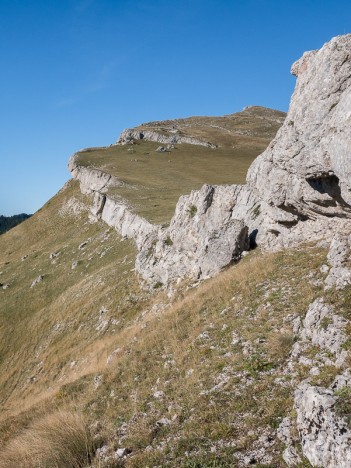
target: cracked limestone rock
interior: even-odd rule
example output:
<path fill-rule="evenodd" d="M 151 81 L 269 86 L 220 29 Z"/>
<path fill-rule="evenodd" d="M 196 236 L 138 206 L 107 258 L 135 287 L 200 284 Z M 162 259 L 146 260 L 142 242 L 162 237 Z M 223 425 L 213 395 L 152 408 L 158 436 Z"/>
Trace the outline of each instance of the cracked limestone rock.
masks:
<path fill-rule="evenodd" d="M 76 152 L 70 159 L 68 164 L 68 168 L 72 175 L 72 177 L 80 182 L 80 189 L 83 194 L 92 194 L 96 192 L 106 192 L 109 187 L 114 186 L 122 185 L 122 183 L 115 177 L 99 169 L 91 167 L 85 167 L 77 164 L 77 160 L 80 152 Z"/>
<path fill-rule="evenodd" d="M 179 199 L 175 213 L 168 228 L 160 230 L 157 234 L 149 236 L 138 255 L 135 268 L 148 283 L 167 285 L 179 278 L 188 277 L 195 279 L 203 279 L 212 276 L 231 263 L 239 259 L 243 251 L 249 249 L 248 230 L 245 224 L 240 220 L 232 219 L 232 213 L 237 186 L 214 186 L 204 185 L 200 191 L 194 191 L 188 196 L 183 196 Z"/>
<path fill-rule="evenodd" d="M 351 431 L 346 420 L 336 411 L 336 405 L 339 397 L 337 392 L 344 387 L 351 387 L 351 381 L 350 372 L 348 368 L 344 373 L 336 377 L 332 385 L 328 388 L 313 386 L 306 380 L 299 384 L 295 392 L 294 405 L 297 414 L 296 423 L 303 454 L 313 466 L 329 468 L 345 468 L 351 466 Z M 329 364 L 339 367 L 344 363 L 347 352 L 342 348 L 347 338 L 345 330 L 348 321 L 335 313 L 333 306 L 325 303 L 323 299 L 316 299 L 309 307 L 304 320 L 299 328 L 298 340 L 294 345 L 291 355 L 291 359 L 296 361 L 299 356 L 299 350 L 303 348 L 305 342 L 309 342 L 335 355 L 336 361 Z M 291 421 L 285 418 L 278 430 L 278 437 L 284 442 L 287 447 L 283 455 L 284 459 L 289 466 L 296 466 L 292 456 L 296 452 L 290 431 Z M 316 363 L 311 359 L 308 365 L 312 366 Z"/>
<path fill-rule="evenodd" d="M 283 458 L 288 466 L 295 466 L 301 463 L 301 459 L 294 445 L 296 441 L 292 435 L 292 425 L 290 417 L 285 417 L 281 422 L 277 430 L 277 437 L 284 443 L 286 447 L 283 453 Z"/>
<path fill-rule="evenodd" d="M 314 387 L 303 381 L 299 386 L 295 393 L 295 397 L 294 404 L 297 415 L 297 428 L 299 432 L 303 454 L 307 457 L 310 463 L 314 466 L 326 468 L 349 468 L 351 465 L 351 432 L 345 420 L 337 415 L 335 412 L 336 397 L 333 390 L 320 387 Z"/>
<path fill-rule="evenodd" d="M 325 280 L 325 289 L 329 289 L 333 287 L 337 289 L 342 289 L 351 283 L 351 235 L 349 236 L 338 235 L 332 240 L 327 258 L 331 266 L 329 273 Z"/>
<path fill-rule="evenodd" d="M 310 305 L 303 323 L 303 328 L 301 334 L 301 338 L 304 340 L 309 339 L 313 344 L 325 349 L 338 356 L 343 352 L 342 347 L 347 338 L 345 332 L 345 328 L 348 322 L 342 317 L 334 313 L 333 307 L 324 303 L 322 299 L 317 299 Z"/>
<path fill-rule="evenodd" d="M 320 239 L 331 239 L 335 233 L 344 229 L 345 225 L 350 226 L 351 207 L 351 39 L 351 34 L 333 38 L 319 50 L 306 53 L 292 67 L 292 73 L 297 76 L 297 81 L 286 120 L 269 146 L 253 163 L 248 172 L 247 181 L 248 187 L 260 205 L 259 214 L 254 220 L 252 215 L 244 217 L 251 230 L 257 229 L 257 243 L 268 249 L 274 249 L 295 245 L 303 241 L 312 241 Z"/>
<path fill-rule="evenodd" d="M 184 143 L 208 147 L 213 149 L 217 148 L 217 145 L 195 138 L 189 136 L 173 135 L 167 135 L 150 130 L 132 129 L 125 129 L 121 134 L 116 144 L 124 145 L 127 144 L 131 144 L 135 140 L 142 140 L 151 141 L 164 144 L 175 144 Z"/>

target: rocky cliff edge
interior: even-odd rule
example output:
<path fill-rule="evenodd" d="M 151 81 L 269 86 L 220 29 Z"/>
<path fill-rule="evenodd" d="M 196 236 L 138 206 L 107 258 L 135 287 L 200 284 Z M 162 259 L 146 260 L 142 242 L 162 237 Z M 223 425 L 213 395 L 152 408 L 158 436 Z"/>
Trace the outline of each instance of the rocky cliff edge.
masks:
<path fill-rule="evenodd" d="M 331 240 L 335 233 L 350 230 L 351 204 L 351 161 L 348 154 L 351 146 L 351 59 L 351 34 L 334 38 L 319 50 L 305 53 L 292 67 L 292 73 L 298 77 L 285 122 L 269 146 L 253 163 L 248 172 L 246 186 L 205 186 L 200 190 L 180 198 L 169 227 L 155 226 L 135 214 L 124 204 L 111 199 L 103 193 L 106 186 L 120 183 L 101 171 L 77 166 L 74 156 L 69 164 L 73 177 L 80 180 L 82 191 L 94 193 L 93 217 L 100 217 L 127 237 L 135 238 L 139 251 L 135 267 L 141 277 L 152 285 L 167 285 L 183 277 L 200 279 L 212 276 L 226 266 L 239 259 L 244 251 L 257 244 L 264 249 L 274 250 L 310 241 Z M 136 136 L 130 131 L 122 134 L 119 142 L 125 144 Z M 144 132 L 142 138 L 148 138 L 148 134 Z M 205 144 L 194 140 L 193 144 Z"/>

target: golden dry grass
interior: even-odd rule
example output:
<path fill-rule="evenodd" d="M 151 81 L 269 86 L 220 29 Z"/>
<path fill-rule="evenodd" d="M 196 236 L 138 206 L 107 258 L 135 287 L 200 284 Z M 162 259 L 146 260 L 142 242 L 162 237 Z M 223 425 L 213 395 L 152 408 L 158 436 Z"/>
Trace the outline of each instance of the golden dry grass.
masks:
<path fill-rule="evenodd" d="M 91 415 L 92 421 L 101 421 L 104 429 L 100 437 L 108 446 L 119 447 L 114 437 L 122 423 L 128 424 L 127 438 L 121 443 L 132 449 L 132 455 L 125 464 L 130 467 L 164 465 L 170 456 L 179 464 L 187 450 L 195 463 L 205 460 L 209 447 L 219 440 L 236 441 L 231 449 L 221 449 L 213 459 L 228 464 L 236 450 L 245 450 L 254 440 L 251 435 L 243 436 L 253 428 L 259 433 L 266 425 L 274 427 L 291 403 L 290 390 L 276 385 L 274 381 L 284 366 L 291 329 L 286 324 L 282 330 L 283 319 L 288 313 L 303 314 L 316 293 L 316 288 L 304 279 L 310 269 L 317 269 L 324 260 L 325 252 L 306 246 L 306 250 L 268 254 L 253 252 L 241 262 L 195 288 L 188 290 L 185 282 L 171 301 L 161 292 L 155 293 L 131 319 L 112 333 L 99 334 L 94 325 L 87 336 L 77 343 L 77 335 L 67 328 L 59 339 L 50 343 L 45 354 L 46 364 L 43 376 L 35 382 L 21 384 L 23 399 L 13 394 L 11 415 L 16 416 L 15 405 L 21 410 L 13 420 L 19 420 L 27 414 L 34 421 L 49 411 L 52 405 L 59 408 L 72 405 Z M 243 355 L 241 348 L 230 344 L 235 331 L 243 340 L 254 344 L 253 358 Z M 171 456 L 161 450 L 144 451 L 147 446 L 155 446 L 170 437 Z M 250 376 L 256 382 L 241 395 L 239 373 Z M 230 374 L 230 379 L 220 391 L 213 391 L 223 371 Z M 164 416 L 174 421 L 170 427 L 157 428 L 157 421 Z M 80 325 L 89 324 L 91 316 L 78 314 Z M 158 312 L 151 307 L 162 302 L 171 305 Z M 157 401 L 152 395 L 155 390 L 162 390 L 164 397 Z M 85 362 L 84 366 L 69 366 L 73 359 Z M 110 288 L 107 271 L 98 270 Z M 107 359 L 115 349 L 120 349 L 108 365 Z M 296 280 L 291 289 L 284 291 L 293 276 Z M 59 312 L 59 320 L 67 320 L 68 314 Z M 62 370 L 52 379 L 51 368 Z M 126 309 L 135 307 L 134 300 L 125 305 Z M 85 296 L 85 301 L 94 301 L 94 295 Z M 270 308 L 263 307 L 266 301 L 271 304 Z M 21 426 L 19 421 L 16 426 L 16 434 Z M 265 372 L 274 368 L 274 375 Z M 100 466 L 97 458 L 93 466 Z M 243 413 L 247 414 L 245 422 L 242 418 Z M 21 355 L 25 359 L 25 346 Z M 258 339 L 264 343 L 256 345 Z"/>
<path fill-rule="evenodd" d="M 0 468 L 81 468 L 87 466 L 90 462 L 94 449 L 93 441 L 87 423 L 80 414 L 73 412 L 60 410 L 50 414 L 34 422 L 19 435 L 10 442 L 4 449 L 0 451 Z"/>

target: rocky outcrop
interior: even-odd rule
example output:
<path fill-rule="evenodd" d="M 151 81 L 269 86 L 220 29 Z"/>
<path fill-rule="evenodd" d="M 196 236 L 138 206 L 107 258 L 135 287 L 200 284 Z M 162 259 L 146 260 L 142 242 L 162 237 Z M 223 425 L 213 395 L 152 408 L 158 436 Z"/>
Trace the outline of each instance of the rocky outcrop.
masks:
<path fill-rule="evenodd" d="M 326 290 L 335 287 L 341 290 L 351 283 L 351 236 L 344 236 L 339 234 L 332 240 L 327 258 L 331 266 L 328 275 L 325 280 Z"/>
<path fill-rule="evenodd" d="M 349 326 L 349 321 L 341 315 L 337 313 L 336 306 L 328 304 L 324 298 L 319 298 L 311 303 L 303 320 L 296 318 L 294 322 L 295 341 L 289 359 L 288 366 L 289 372 L 294 378 L 298 377 L 298 367 L 302 365 L 309 370 L 309 377 L 298 384 L 294 397 L 294 408 L 296 412 L 296 421 L 292 421 L 289 417 L 283 419 L 276 434 L 286 447 L 283 453 L 283 457 L 288 466 L 299 466 L 302 455 L 308 459 L 312 466 L 327 468 L 345 468 L 351 466 L 351 434 L 350 417 L 351 377 L 350 370 L 347 366 L 348 362 L 349 346 L 347 330 Z M 337 268 L 348 258 L 348 237 L 338 237 L 332 241 L 328 257 L 329 262 Z M 314 377 L 318 377 L 328 370 L 333 368 L 339 373 L 331 385 L 327 388 L 312 383 Z M 338 281 L 329 285 L 338 289 Z M 308 353 L 310 349 L 314 349 L 313 354 Z"/>
<path fill-rule="evenodd" d="M 336 358 L 335 365 L 338 366 L 342 365 L 348 353 L 343 349 L 343 345 L 347 339 L 345 329 L 348 322 L 342 317 L 334 312 L 334 308 L 330 305 L 325 303 L 323 299 L 319 298 L 314 301 L 309 307 L 302 325 L 299 338 L 304 342 L 309 341 L 314 345 L 326 350 Z"/>
<path fill-rule="evenodd" d="M 242 219 L 234 219 L 232 213 L 238 197 L 250 199 L 250 193 L 245 192 L 245 187 L 237 186 L 203 186 L 201 190 L 192 192 L 187 196 L 182 196 L 177 203 L 175 214 L 167 228 L 152 224 L 134 212 L 123 199 L 116 199 L 105 193 L 110 185 L 117 183 L 105 176 L 103 172 L 93 168 L 75 166 L 74 156 L 69 163 L 73 177 L 79 180 L 82 193 L 92 195 L 93 199 L 90 215 L 91 221 L 102 220 L 119 232 L 123 237 L 133 239 L 138 249 L 136 269 L 140 276 L 152 286 L 167 286 L 181 278 L 187 277 L 192 280 L 209 278 L 230 264 L 240 259 L 242 252 L 249 249 L 250 244 L 247 227 Z"/>
<path fill-rule="evenodd" d="M 335 413 L 335 406 L 338 399 L 333 390 L 312 386 L 304 382 L 300 385 L 295 393 L 295 408 L 297 415 L 297 427 L 301 441 L 301 444 L 303 452 L 313 466 L 327 468 L 347 468 L 351 466 L 351 431 L 346 421 Z"/>
<path fill-rule="evenodd" d="M 120 184 L 118 180 L 98 169 L 78 166 L 74 157 L 70 162 L 71 175 L 79 180 L 83 193 L 97 193 L 94 203 L 93 212 L 125 235 L 135 239 L 139 250 L 136 268 L 142 277 L 154 284 L 158 283 L 167 284 L 182 277 L 201 278 L 209 277 L 239 257 L 243 249 L 247 248 L 246 232 L 248 228 L 251 245 L 256 243 L 265 249 L 273 250 L 298 244 L 302 242 L 324 239 L 331 240 L 337 231 L 351 232 L 351 160 L 349 156 L 351 136 L 351 34 L 334 38 L 319 50 L 306 53 L 292 67 L 292 72 L 298 78 L 286 120 L 269 146 L 253 163 L 248 172 L 246 186 L 205 187 L 200 190 L 180 199 L 169 228 L 165 229 L 150 224 L 138 216 L 124 203 L 103 195 L 109 186 Z M 139 138 L 166 144 L 187 143 L 212 146 L 207 142 L 175 133 L 171 135 L 139 128 L 124 131 L 117 143 L 124 144 Z M 332 277 L 346 267 L 339 265 L 332 268 L 328 282 L 337 281 Z M 344 269 L 342 282 L 347 283 L 351 280 L 351 275 Z"/>
<path fill-rule="evenodd" d="M 175 213 L 168 228 L 152 224 L 142 217 L 135 214 L 125 201 L 113 198 L 107 194 L 96 191 L 91 187 L 84 192 L 93 194 L 93 202 L 90 211 L 90 221 L 102 220 L 110 226 L 115 228 L 123 237 L 133 239 L 136 243 L 138 254 L 136 260 L 136 270 L 144 280 L 152 286 L 167 286 L 181 278 L 187 277 L 191 279 L 204 279 L 212 276 L 231 263 L 239 260 L 243 251 L 249 249 L 248 228 L 242 220 L 232 219 L 232 214 L 236 192 L 242 189 L 237 186 L 212 186 L 206 185 L 199 191 L 194 191 L 188 196 L 182 196 L 177 204 Z"/>
<path fill-rule="evenodd" d="M 246 221 L 252 229 L 258 229 L 257 242 L 264 247 L 272 249 L 296 244 L 300 242 L 325 238 L 331 239 L 336 230 L 342 230 L 345 225 L 350 225 L 351 211 L 351 158 L 349 157 L 351 136 L 351 35 L 338 36 L 326 44 L 318 51 L 308 52 L 292 66 L 292 73 L 297 75 L 297 81 L 286 120 L 269 146 L 254 162 L 248 171 L 247 184 L 260 203 L 260 217 L 255 221 L 246 216 Z"/>
<path fill-rule="evenodd" d="M 136 129 L 125 129 L 121 134 L 119 138 L 116 143 L 121 145 L 130 144 L 135 140 L 142 140 L 151 141 L 164 144 L 179 144 L 184 143 L 208 147 L 213 149 L 217 148 L 217 145 L 195 138 L 188 136 L 176 134 L 171 135 L 167 134 L 163 134 L 152 130 Z"/>
<path fill-rule="evenodd" d="M 101 219 L 110 226 L 115 228 L 123 237 L 135 240 L 138 249 L 142 249 L 148 236 L 152 233 L 156 233 L 160 227 L 157 225 L 153 225 L 143 218 L 132 212 L 132 211 L 125 202 L 116 200 L 104 194 L 95 191 L 91 213 L 92 219 Z"/>
<path fill-rule="evenodd" d="M 214 186 L 204 185 L 200 191 L 194 191 L 188 196 L 182 196 L 177 205 L 175 213 L 168 228 L 162 229 L 147 239 L 137 257 L 136 268 L 143 278 L 152 284 L 168 285 L 180 278 L 202 279 L 210 277 L 219 272 L 222 268 L 239 259 L 243 251 L 249 249 L 248 229 L 242 220 L 231 219 L 238 186 Z"/>
<path fill-rule="evenodd" d="M 301 458 L 295 446 L 296 442 L 297 442 L 296 437 L 293 436 L 293 425 L 290 417 L 286 417 L 282 419 L 282 420 L 277 430 L 277 436 L 283 443 L 286 447 L 283 452 L 283 458 L 285 462 L 288 466 L 298 466 L 301 462 Z"/>
<path fill-rule="evenodd" d="M 72 175 L 72 177 L 80 182 L 80 189 L 82 193 L 87 194 L 92 194 L 96 192 L 100 192 L 103 193 L 107 191 L 109 187 L 121 185 L 123 184 L 115 177 L 99 169 L 91 167 L 86 167 L 78 164 L 77 160 L 79 156 L 79 152 L 73 155 L 70 159 L 68 164 L 68 168 Z"/>

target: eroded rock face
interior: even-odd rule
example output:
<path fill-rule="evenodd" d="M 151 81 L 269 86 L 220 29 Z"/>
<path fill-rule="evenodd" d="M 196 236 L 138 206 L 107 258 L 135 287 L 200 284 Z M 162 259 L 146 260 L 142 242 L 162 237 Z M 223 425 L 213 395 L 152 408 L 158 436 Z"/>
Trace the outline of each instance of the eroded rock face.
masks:
<path fill-rule="evenodd" d="M 303 326 L 299 337 L 303 340 L 310 340 L 313 344 L 325 349 L 343 361 L 342 356 L 344 354 L 348 354 L 342 349 L 343 343 L 347 340 L 347 336 L 345 332 L 345 328 L 348 322 L 340 315 L 335 314 L 332 306 L 324 303 L 323 299 L 316 299 L 309 307 L 305 318 L 303 322 Z"/>
<path fill-rule="evenodd" d="M 166 144 L 177 144 L 184 143 L 208 147 L 214 149 L 218 146 L 214 144 L 195 138 L 187 136 L 177 135 L 179 134 L 172 135 L 168 135 L 149 130 L 125 129 L 121 134 L 116 144 L 120 144 L 123 145 L 132 143 L 135 140 L 143 140 L 156 142 Z"/>
<path fill-rule="evenodd" d="M 179 278 L 188 277 L 194 279 L 202 279 L 210 277 L 232 262 L 239 260 L 242 252 L 249 249 L 248 228 L 242 220 L 231 219 L 238 186 L 214 186 L 204 185 L 200 191 L 194 191 L 188 196 L 182 196 L 178 202 L 174 216 L 171 221 L 169 228 L 159 230 L 157 234 L 149 237 L 143 246 L 137 258 L 136 269 L 147 281 L 153 284 L 161 283 L 167 285 Z"/>
<path fill-rule="evenodd" d="M 351 143 L 351 35 L 336 37 L 317 51 L 305 53 L 292 67 L 292 73 L 297 75 L 297 81 L 286 120 L 269 146 L 253 163 L 248 172 L 247 183 L 261 204 L 261 216 L 256 223 L 248 219 L 249 224 L 258 228 L 257 242 L 268 248 L 283 247 L 298 243 L 302 240 L 315 240 L 321 238 L 331 238 L 335 230 L 341 230 L 351 216 L 351 160 L 350 155 Z"/>
<path fill-rule="evenodd" d="M 93 194 L 97 192 L 103 193 L 107 191 L 109 187 L 121 185 L 121 183 L 118 179 L 107 173 L 99 169 L 94 168 L 90 167 L 85 167 L 77 164 L 77 159 L 80 153 L 76 153 L 69 160 L 68 166 L 73 178 L 80 181 L 80 189 L 83 194 Z"/>

